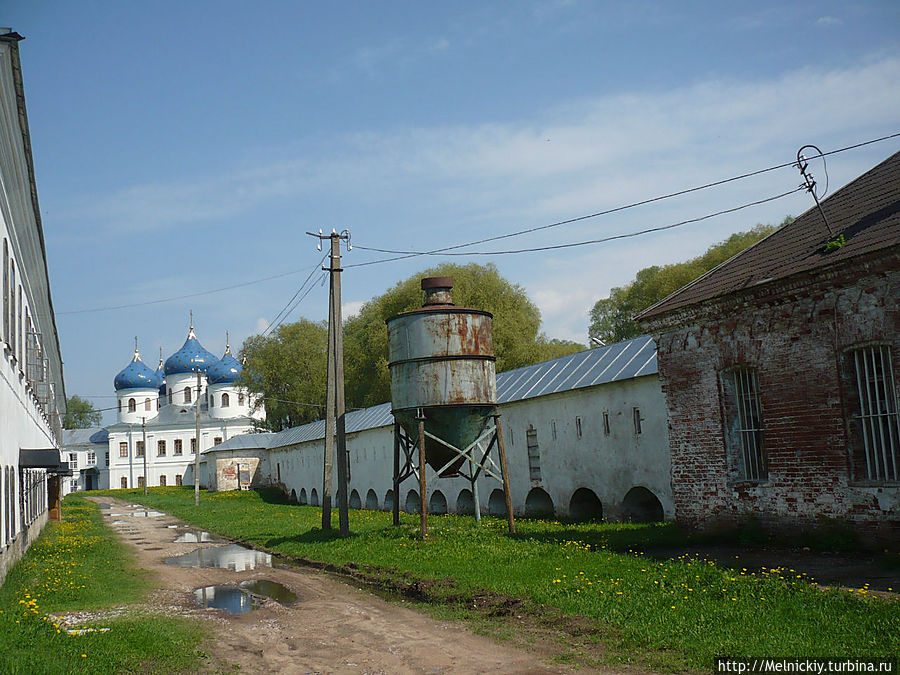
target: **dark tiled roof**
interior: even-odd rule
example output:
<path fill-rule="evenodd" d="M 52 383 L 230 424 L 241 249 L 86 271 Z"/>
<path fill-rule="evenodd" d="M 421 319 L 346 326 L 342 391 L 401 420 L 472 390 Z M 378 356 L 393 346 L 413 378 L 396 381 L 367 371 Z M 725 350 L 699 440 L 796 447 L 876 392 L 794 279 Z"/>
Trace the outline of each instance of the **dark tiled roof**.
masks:
<path fill-rule="evenodd" d="M 815 206 L 792 222 L 646 310 L 637 317 L 641 321 L 653 319 L 663 314 L 750 287 L 831 266 L 857 256 L 900 244 L 900 151 L 822 201 L 822 208 L 835 235 L 843 234 L 847 243 L 843 247 L 826 254 L 823 249 L 830 237 L 819 211 Z"/>

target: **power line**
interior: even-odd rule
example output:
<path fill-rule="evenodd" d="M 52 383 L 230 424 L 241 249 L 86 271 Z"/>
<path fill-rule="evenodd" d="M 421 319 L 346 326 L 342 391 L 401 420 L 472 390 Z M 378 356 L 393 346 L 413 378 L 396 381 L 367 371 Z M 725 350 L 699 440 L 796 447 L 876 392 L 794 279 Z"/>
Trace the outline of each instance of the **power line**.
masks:
<path fill-rule="evenodd" d="M 354 244 L 355 248 L 389 254 L 398 254 L 396 257 L 348 265 L 344 267 L 354 267 L 372 265 L 426 255 L 436 255 L 462 248 L 536 232 L 603 216 L 637 207 L 733 182 L 795 165 L 796 160 L 765 168 L 646 199 L 601 211 L 556 222 L 469 242 L 427 251 L 401 251 Z M 808 157 L 809 160 L 836 154 L 894 138 L 900 137 L 900 132 L 861 142 Z"/>
<path fill-rule="evenodd" d="M 576 242 L 510 250 L 437 253 L 425 252 L 405 252 L 404 258 L 425 255 L 467 256 L 472 255 L 506 255 L 576 247 L 639 236 L 650 233 L 676 228 L 684 225 L 698 222 L 722 215 L 742 210 L 754 206 L 777 200 L 792 194 L 805 190 L 805 187 L 799 187 L 783 193 L 705 215 L 662 226 L 650 228 L 634 232 L 607 236 L 602 238 Z M 402 258 L 392 258 L 344 266 L 348 267 L 356 267 L 387 262 Z"/>
<path fill-rule="evenodd" d="M 153 300 L 111 306 L 62 311 L 55 312 L 56 315 L 90 313 L 117 310 L 163 303 L 212 294 L 273 280 L 293 275 L 304 272 L 308 268 L 304 268 L 270 276 L 205 291 Z"/>
<path fill-rule="evenodd" d="M 306 296 L 301 297 L 294 306 L 288 309 L 306 285 L 314 275 L 316 270 L 320 269 L 321 265 L 327 257 L 325 254 L 312 268 L 308 276 L 295 293 L 278 314 L 274 317 L 272 321 L 262 334 L 264 336 L 280 324 L 279 319 L 283 321 Z"/>

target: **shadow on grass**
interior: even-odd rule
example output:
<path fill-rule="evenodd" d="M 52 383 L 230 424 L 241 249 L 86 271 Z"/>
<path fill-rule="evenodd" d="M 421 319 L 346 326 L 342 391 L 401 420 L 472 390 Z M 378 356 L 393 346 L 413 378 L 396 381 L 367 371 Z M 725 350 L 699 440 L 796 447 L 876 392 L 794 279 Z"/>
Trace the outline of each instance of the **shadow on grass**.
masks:
<path fill-rule="evenodd" d="M 672 523 L 656 523 L 643 525 L 618 527 L 614 525 L 597 523 L 596 527 L 568 527 L 564 525 L 557 529 L 538 531 L 528 531 L 528 521 L 519 520 L 524 530 L 509 536 L 517 540 L 527 540 L 551 543 L 578 542 L 597 550 L 604 549 L 618 552 L 641 551 L 648 551 L 654 548 L 668 548 L 688 545 L 693 542 L 690 534 Z"/>
<path fill-rule="evenodd" d="M 342 539 L 340 535 L 339 529 L 324 530 L 320 528 L 313 528 L 305 532 L 288 537 L 277 537 L 269 539 L 265 541 L 265 546 L 269 548 L 274 548 L 286 543 L 310 544 L 317 543 L 325 543 Z M 359 535 L 351 532 L 348 538 L 354 538 Z"/>
<path fill-rule="evenodd" d="M 279 488 L 271 487 L 263 487 L 255 490 L 262 501 L 270 504 L 289 505 L 295 504 L 296 503 L 291 501 L 289 495 Z"/>

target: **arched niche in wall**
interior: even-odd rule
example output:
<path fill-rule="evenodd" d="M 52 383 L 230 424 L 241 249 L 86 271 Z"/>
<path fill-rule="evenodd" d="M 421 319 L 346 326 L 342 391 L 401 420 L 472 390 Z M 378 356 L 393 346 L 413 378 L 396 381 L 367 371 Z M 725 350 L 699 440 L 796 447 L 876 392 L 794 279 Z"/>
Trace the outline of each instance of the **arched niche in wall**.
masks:
<path fill-rule="evenodd" d="M 366 500 L 366 509 L 373 510 L 377 510 L 379 506 L 377 494 L 373 489 L 369 489 L 367 493 Z"/>
<path fill-rule="evenodd" d="M 349 499 L 349 507 L 355 509 L 360 509 L 362 505 L 360 496 L 357 490 L 353 489 L 350 494 Z"/>
<path fill-rule="evenodd" d="M 433 492 L 429 501 L 429 512 L 435 514 L 447 514 L 447 502 L 446 498 L 441 491 L 437 490 Z"/>
<path fill-rule="evenodd" d="M 494 489 L 491 493 L 489 498 L 488 507 L 489 515 L 497 517 L 502 517 L 506 515 L 506 504 L 503 490 L 499 489 Z"/>
<path fill-rule="evenodd" d="M 473 494 L 470 489 L 462 489 L 457 497 L 456 506 L 456 513 L 462 515 L 474 515 L 475 511 L 475 506 Z"/>
<path fill-rule="evenodd" d="M 307 493 L 305 488 L 301 488 L 301 490 L 299 496 L 299 502 L 301 505 L 305 505 L 309 503 L 308 502 Z"/>
<path fill-rule="evenodd" d="M 593 491 L 587 488 L 581 487 L 574 492 L 570 500 L 569 507 L 569 515 L 572 519 L 584 521 L 598 521 L 602 519 L 603 515 L 603 509 L 601 501 Z"/>
<path fill-rule="evenodd" d="M 384 511 L 392 511 L 395 503 L 395 498 L 393 490 L 389 489 L 386 493 L 384 501 Z"/>
<path fill-rule="evenodd" d="M 318 507 L 319 505 L 319 499 L 318 494 L 316 488 L 312 488 L 310 495 L 310 505 Z"/>
<path fill-rule="evenodd" d="M 664 517 L 663 505 L 653 492 L 642 486 L 635 486 L 630 489 L 623 500 L 622 505 L 623 520 L 644 523 L 662 521 Z"/>
<path fill-rule="evenodd" d="M 553 517 L 555 513 L 555 508 L 551 498 L 547 492 L 541 488 L 534 488 L 527 494 L 525 505 L 525 513 L 526 517 L 535 518 L 544 518 Z"/>
<path fill-rule="evenodd" d="M 421 507 L 421 502 L 419 494 L 415 489 L 408 491 L 405 503 L 405 511 L 408 513 L 420 513 Z"/>

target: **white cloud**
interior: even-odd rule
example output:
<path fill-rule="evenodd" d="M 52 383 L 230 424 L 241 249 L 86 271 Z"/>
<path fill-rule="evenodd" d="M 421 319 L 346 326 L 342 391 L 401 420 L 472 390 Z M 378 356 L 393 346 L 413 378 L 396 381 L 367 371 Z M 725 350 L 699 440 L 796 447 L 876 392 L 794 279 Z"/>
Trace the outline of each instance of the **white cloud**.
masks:
<path fill-rule="evenodd" d="M 269 321 L 266 318 L 260 317 L 256 319 L 255 330 L 255 334 L 262 334 L 270 325 Z"/>
<path fill-rule="evenodd" d="M 843 24 L 843 21 L 835 17 L 829 16 L 823 16 L 818 18 L 815 25 L 822 26 L 828 26 L 839 25 Z"/>
<path fill-rule="evenodd" d="M 341 310 L 343 319 L 347 319 L 357 314 L 365 303 L 365 301 L 351 301 L 342 303 Z"/>
<path fill-rule="evenodd" d="M 900 108 L 895 92 L 900 76 L 900 58 L 890 57 L 836 70 L 803 69 L 766 81 L 711 80 L 664 91 L 635 92 L 573 101 L 525 120 L 503 123 L 406 129 L 387 133 L 365 132 L 334 139 L 328 156 L 303 156 L 190 181 L 137 185 L 104 198 L 85 211 L 114 232 L 206 225 L 277 203 L 321 205 L 340 214 L 357 215 L 363 223 L 353 230 L 355 244 L 393 248 L 433 248 L 572 217 L 790 160 L 799 146 L 812 142 L 827 150 L 895 130 Z M 800 198 L 684 230 L 613 245 L 496 260 L 503 274 L 530 290 L 543 312 L 549 335 L 584 340 L 587 309 L 613 285 L 625 284 L 638 268 L 694 255 L 731 231 L 807 208 Z M 534 235 L 478 247 L 484 250 L 579 240 L 673 222 L 785 191 L 799 184 L 798 175 L 788 169 L 715 190 Z M 852 152 L 828 159 L 834 187 L 868 169 L 872 155 L 884 158 L 897 144 L 873 146 L 868 156 Z M 364 267 L 357 278 L 370 280 L 352 292 L 375 295 L 411 268 Z M 345 304 L 346 316 L 358 310 L 359 300 Z M 360 260 L 374 257 L 354 249 Z"/>

